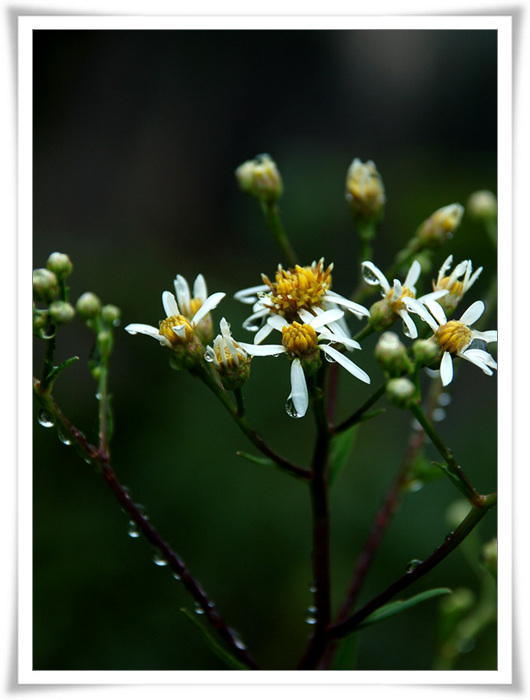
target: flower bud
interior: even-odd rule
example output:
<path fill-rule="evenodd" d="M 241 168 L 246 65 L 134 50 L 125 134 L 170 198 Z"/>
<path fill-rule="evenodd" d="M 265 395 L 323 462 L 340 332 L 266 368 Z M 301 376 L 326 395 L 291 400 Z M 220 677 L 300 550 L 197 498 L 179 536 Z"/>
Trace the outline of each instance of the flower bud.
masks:
<path fill-rule="evenodd" d="M 355 158 L 347 171 L 346 184 L 346 198 L 355 219 L 373 223 L 378 221 L 383 213 L 385 201 L 385 195 L 383 183 L 375 165 L 371 160 L 363 164 L 359 158 Z"/>
<path fill-rule="evenodd" d="M 96 295 L 90 292 L 86 292 L 77 300 L 76 309 L 81 318 L 85 320 L 93 319 L 99 315 L 101 311 L 101 301 Z"/>
<path fill-rule="evenodd" d="M 208 346 L 204 354 L 204 358 L 207 362 L 211 363 L 217 372 L 223 386 L 227 390 L 232 391 L 240 388 L 249 378 L 251 359 L 247 353 L 232 337 L 229 324 L 224 317 L 220 323 L 221 333 L 213 340 L 213 346 Z"/>
<path fill-rule="evenodd" d="M 107 304 L 101 309 L 101 314 L 103 321 L 109 325 L 115 326 L 119 324 L 121 313 L 120 309 L 113 305 Z"/>
<path fill-rule="evenodd" d="M 429 366 L 440 360 L 440 348 L 432 339 L 417 339 L 412 345 L 412 352 L 416 362 L 422 365 Z"/>
<path fill-rule="evenodd" d="M 370 324 L 374 330 L 379 331 L 385 330 L 393 324 L 396 318 L 393 308 L 387 297 L 385 297 L 374 303 L 370 308 Z"/>
<path fill-rule="evenodd" d="M 411 364 L 408 356 L 406 347 L 395 333 L 391 332 L 385 332 L 380 337 L 375 348 L 375 356 L 383 369 L 390 377 L 398 377 L 411 369 Z"/>
<path fill-rule="evenodd" d="M 58 278 L 64 278 L 71 274 L 73 267 L 69 257 L 65 254 L 57 252 L 53 252 L 49 257 L 46 264 L 47 269 L 55 273 Z"/>
<path fill-rule="evenodd" d="M 390 402 L 391 403 L 401 408 L 407 408 L 414 399 L 416 389 L 412 381 L 404 376 L 400 378 L 395 378 L 388 380 L 386 387 L 387 397 Z"/>
<path fill-rule="evenodd" d="M 256 156 L 254 160 L 247 161 L 238 167 L 235 172 L 238 183 L 241 189 L 248 194 L 262 200 L 270 202 L 275 202 L 281 195 L 283 191 L 282 179 L 276 164 L 267 153 Z"/>
<path fill-rule="evenodd" d="M 419 240 L 425 247 L 434 248 L 440 246 L 451 238 L 453 233 L 459 225 L 465 209 L 459 204 L 455 203 L 437 210 L 426 220 L 421 225 L 418 230 L 416 235 Z"/>
<path fill-rule="evenodd" d="M 33 295 L 36 300 L 50 302 L 57 293 L 58 291 L 58 283 L 57 276 L 51 271 L 45 268 L 40 268 L 33 271 Z"/>
<path fill-rule="evenodd" d="M 68 323 L 75 317 L 75 311 L 72 305 L 67 302 L 61 301 L 53 301 L 49 307 L 49 312 L 52 322 L 57 325 L 63 325 Z"/>
<path fill-rule="evenodd" d="M 469 198 L 467 206 L 468 212 L 473 218 L 480 220 L 486 220 L 495 219 L 497 215 L 497 200 L 495 196 L 491 191 L 486 190 L 482 190 L 473 193 Z"/>
<path fill-rule="evenodd" d="M 112 333 L 107 330 L 102 330 L 97 335 L 97 344 L 99 349 L 102 354 L 108 356 L 112 350 L 113 344 L 113 340 Z"/>

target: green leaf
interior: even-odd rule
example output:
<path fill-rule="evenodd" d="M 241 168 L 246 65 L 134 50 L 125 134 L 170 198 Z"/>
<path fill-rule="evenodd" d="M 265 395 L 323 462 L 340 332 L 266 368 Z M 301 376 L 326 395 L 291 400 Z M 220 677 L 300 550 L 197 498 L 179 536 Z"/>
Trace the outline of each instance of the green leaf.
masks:
<path fill-rule="evenodd" d="M 239 670 L 249 670 L 249 667 L 240 661 L 218 641 L 210 629 L 207 628 L 205 623 L 194 614 L 185 608 L 181 608 L 181 610 L 197 627 L 201 632 L 204 638 L 214 653 L 230 667 Z"/>
<path fill-rule="evenodd" d="M 355 425 L 347 430 L 333 437 L 331 445 L 330 455 L 329 480 L 330 486 L 334 481 L 346 465 L 353 446 L 357 431 L 358 425 Z"/>
<path fill-rule="evenodd" d="M 258 457 L 242 451 L 237 451 L 236 454 L 237 456 L 245 459 L 255 464 L 271 468 L 278 468 L 278 466 L 274 460 L 264 457 Z"/>
<path fill-rule="evenodd" d="M 357 630 L 377 623 L 387 619 L 419 604 L 431 598 L 452 593 L 452 590 L 448 588 L 437 588 L 423 592 L 405 600 L 398 600 L 383 606 L 370 615 L 356 628 Z"/>
<path fill-rule="evenodd" d="M 73 356 L 59 365 L 53 368 L 46 378 L 46 383 L 48 384 L 56 380 L 60 373 L 61 373 L 69 366 L 76 361 L 79 360 L 79 356 Z"/>
<path fill-rule="evenodd" d="M 333 660 L 332 667 L 333 670 L 355 670 L 359 641 L 359 636 L 354 634 L 350 634 L 340 641 L 339 646 Z"/>

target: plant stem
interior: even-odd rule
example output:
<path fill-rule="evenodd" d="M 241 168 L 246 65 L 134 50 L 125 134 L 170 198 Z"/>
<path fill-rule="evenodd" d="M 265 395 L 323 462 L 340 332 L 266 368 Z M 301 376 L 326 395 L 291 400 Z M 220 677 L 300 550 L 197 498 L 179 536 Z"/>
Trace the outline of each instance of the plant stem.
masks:
<path fill-rule="evenodd" d="M 348 418 L 336 426 L 332 426 L 330 429 L 331 434 L 335 435 L 343 432 L 362 420 L 363 416 L 381 397 L 385 393 L 386 383 L 383 383 L 361 407 Z"/>
<path fill-rule="evenodd" d="M 262 199 L 260 202 L 267 226 L 283 253 L 290 267 L 294 267 L 296 265 L 298 258 L 286 234 L 280 219 L 278 206 L 276 202 L 267 201 Z"/>

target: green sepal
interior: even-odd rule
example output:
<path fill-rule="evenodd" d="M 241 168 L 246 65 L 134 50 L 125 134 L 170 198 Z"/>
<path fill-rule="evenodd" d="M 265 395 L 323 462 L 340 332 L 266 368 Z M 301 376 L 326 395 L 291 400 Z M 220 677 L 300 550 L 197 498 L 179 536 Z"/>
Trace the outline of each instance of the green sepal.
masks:
<path fill-rule="evenodd" d="M 354 425 L 348 429 L 332 438 L 330 453 L 329 468 L 329 484 L 331 485 L 346 465 L 352 449 L 357 432 L 358 425 Z"/>
<path fill-rule="evenodd" d="M 452 590 L 444 587 L 432 589 L 425 591 L 405 600 L 397 600 L 383 606 L 367 617 L 355 630 L 358 630 L 377 623 L 387 619 L 419 604 L 431 598 L 452 593 Z"/>
<path fill-rule="evenodd" d="M 78 356 L 73 356 L 59 365 L 54 367 L 53 367 L 52 371 L 48 374 L 45 380 L 46 384 L 50 384 L 56 380 L 57 378 L 65 369 L 76 361 L 80 359 Z"/>
<path fill-rule="evenodd" d="M 247 460 L 252 463 L 269 468 L 279 468 L 275 461 L 271 459 L 264 457 L 260 457 L 247 453 L 243 451 L 236 451 L 236 455 Z"/>
<path fill-rule="evenodd" d="M 183 607 L 179 609 L 195 624 L 214 653 L 230 667 L 239 670 L 249 670 L 249 667 L 234 657 L 232 653 L 228 651 L 214 635 L 198 617 L 187 609 Z"/>

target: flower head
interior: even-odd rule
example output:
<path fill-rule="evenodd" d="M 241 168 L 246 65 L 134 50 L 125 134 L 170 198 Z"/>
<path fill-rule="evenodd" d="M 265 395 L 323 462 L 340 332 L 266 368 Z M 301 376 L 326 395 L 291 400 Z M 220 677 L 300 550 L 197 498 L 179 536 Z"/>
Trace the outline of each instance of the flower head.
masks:
<path fill-rule="evenodd" d="M 258 330 L 254 342 L 259 343 L 269 335 L 273 328 L 267 321 L 273 315 L 282 316 L 287 323 L 300 322 L 302 310 L 313 313 L 341 306 L 346 308 L 359 317 L 370 315 L 366 308 L 336 293 L 331 290 L 333 263 L 325 269 L 323 257 L 318 263 L 314 262 L 309 266 L 304 267 L 297 265 L 293 268 L 285 269 L 279 265 L 273 282 L 266 275 L 262 275 L 263 284 L 236 292 L 235 298 L 244 303 L 253 304 L 253 313 L 245 320 L 243 327 L 248 330 Z M 341 331 L 346 332 L 344 324 Z"/>
<path fill-rule="evenodd" d="M 343 315 L 343 311 L 336 309 L 320 310 L 315 316 L 306 310 L 300 310 L 300 320 L 287 325 L 283 316 L 273 315 L 268 320 L 272 329 L 282 332 L 282 344 L 266 345 L 239 343 L 252 356 L 278 356 L 286 353 L 291 361 L 291 392 L 287 400 L 286 409 L 289 415 L 298 418 L 303 417 L 307 411 L 309 401 L 306 376 L 313 374 L 320 365 L 320 350 L 324 353 L 329 361 L 338 363 L 363 382 L 370 383 L 370 378 L 365 372 L 342 353 L 335 345 L 340 345 L 350 349 L 360 349 L 360 345 L 345 334 L 338 328 L 336 332 L 329 329 L 329 325 L 338 321 Z"/>
<path fill-rule="evenodd" d="M 211 330 L 211 320 L 207 318 L 211 310 L 215 308 L 226 295 L 221 292 L 215 293 L 207 297 L 204 280 L 201 275 L 196 280 L 194 290 L 195 297 L 190 297 L 189 288 L 184 278 L 177 276 L 175 283 L 175 288 L 180 305 L 174 295 L 169 290 L 162 293 L 162 303 L 167 317 L 160 322 L 158 328 L 142 323 L 133 323 L 126 326 L 125 330 L 134 335 L 138 333 L 147 335 L 159 341 L 163 345 L 184 355 L 200 353 L 202 358 L 205 331 Z"/>
<path fill-rule="evenodd" d="M 383 212 L 385 201 L 385 193 L 382 180 L 373 161 L 362 163 L 359 158 L 355 158 L 347 171 L 346 186 L 346 199 L 349 203 L 352 212 L 355 218 L 367 221 L 375 221 L 379 220 Z"/>
<path fill-rule="evenodd" d="M 219 375 L 225 389 L 229 390 L 233 390 L 240 387 L 247 381 L 250 370 L 250 358 L 248 354 L 241 345 L 232 338 L 229 324 L 224 317 L 220 322 L 220 327 L 221 333 L 213 340 L 213 346 L 208 346 L 204 356 L 207 362 L 211 363 Z"/>
<path fill-rule="evenodd" d="M 448 321 L 443 309 L 437 302 L 433 302 L 428 309 L 418 300 L 410 299 L 406 302 L 410 311 L 419 315 L 431 328 L 434 334 L 433 339 L 439 347 L 442 354 L 440 366 L 440 375 L 443 386 L 450 384 L 453 377 L 453 357 L 458 356 L 478 366 L 486 375 L 493 375 L 492 370 L 497 368 L 497 364 L 492 356 L 479 345 L 497 341 L 497 331 L 492 330 L 481 332 L 470 328 L 484 312 L 485 306 L 482 301 L 476 301 L 465 311 L 458 321 L 452 320 Z"/>
<path fill-rule="evenodd" d="M 456 266 L 449 275 L 448 272 L 452 263 L 453 257 L 451 254 L 444 262 L 440 268 L 436 282 L 433 282 L 433 291 L 446 289 L 448 293 L 440 299 L 438 303 L 445 309 L 446 313 L 452 313 L 465 294 L 474 283 L 482 271 L 482 266 L 472 274 L 472 262 L 468 260 L 463 261 Z"/>
<path fill-rule="evenodd" d="M 452 237 L 453 233 L 459 225 L 465 209 L 459 203 L 453 203 L 437 210 L 427 219 L 421 224 L 416 235 L 419 240 L 427 247 L 432 248 L 440 246 Z"/>
<path fill-rule="evenodd" d="M 395 278 L 391 287 L 384 273 L 371 262 L 367 261 L 362 263 L 363 274 L 366 282 L 371 285 L 380 286 L 383 299 L 372 306 L 370 313 L 372 325 L 379 331 L 391 326 L 398 316 L 402 319 L 404 332 L 407 337 L 416 338 L 418 334 L 415 324 L 410 315 L 404 300 L 408 298 L 416 298 L 416 289 L 415 285 L 421 272 L 421 264 L 415 259 L 409 270 L 403 284 Z M 448 293 L 446 289 L 440 289 L 419 298 L 423 303 L 428 304 L 433 300 L 443 297 Z"/>
<path fill-rule="evenodd" d="M 241 189 L 250 195 L 264 200 L 274 202 L 281 196 L 283 189 L 283 185 L 281 176 L 276 164 L 268 154 L 260 154 L 255 159 L 244 162 L 236 170 L 236 178 Z"/>

